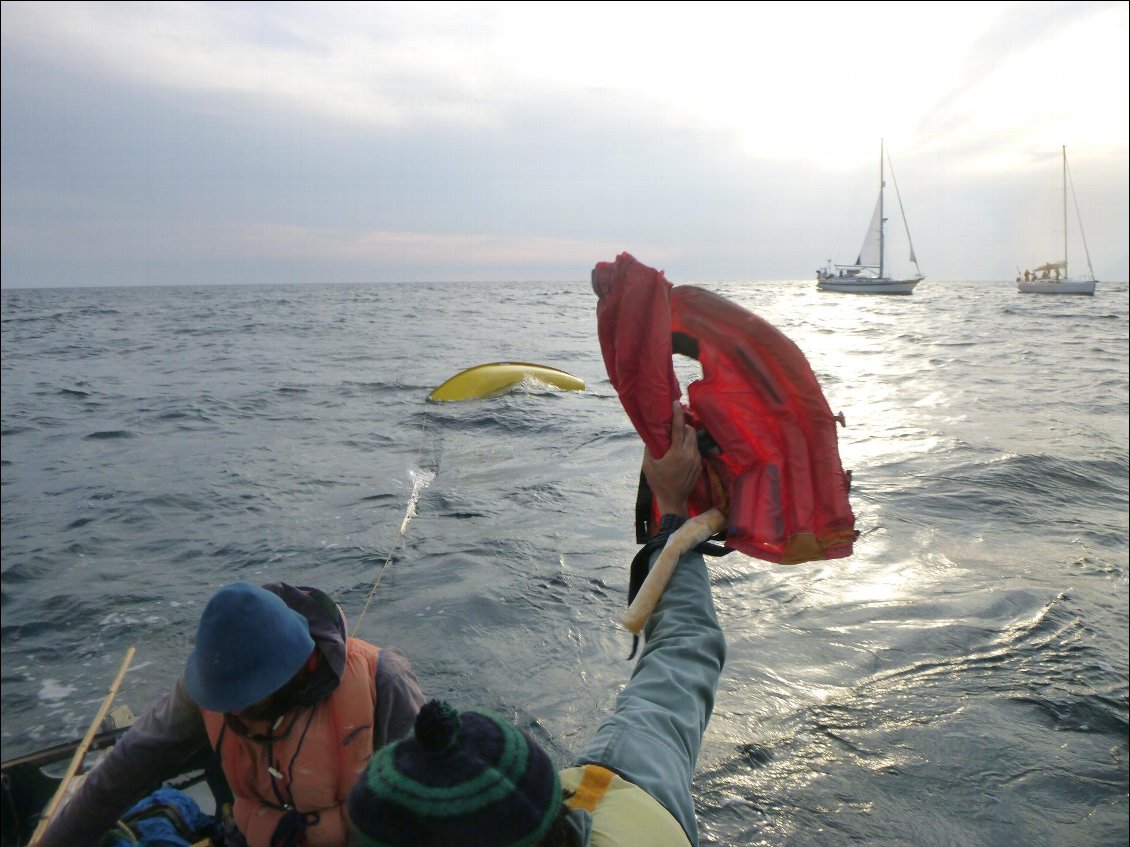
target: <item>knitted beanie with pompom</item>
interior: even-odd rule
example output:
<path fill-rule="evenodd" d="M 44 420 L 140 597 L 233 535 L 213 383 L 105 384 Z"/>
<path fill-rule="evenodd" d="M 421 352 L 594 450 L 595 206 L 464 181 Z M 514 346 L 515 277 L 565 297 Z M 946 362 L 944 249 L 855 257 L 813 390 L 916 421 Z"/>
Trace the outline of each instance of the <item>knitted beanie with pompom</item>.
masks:
<path fill-rule="evenodd" d="M 460 713 L 444 702 L 432 700 L 423 707 L 415 720 L 414 735 L 379 750 L 349 796 L 348 810 L 357 839 L 365 847 L 528 847 L 538 842 L 551 827 L 562 802 L 559 775 L 545 751 L 514 726 L 492 715 L 471 711 Z"/>

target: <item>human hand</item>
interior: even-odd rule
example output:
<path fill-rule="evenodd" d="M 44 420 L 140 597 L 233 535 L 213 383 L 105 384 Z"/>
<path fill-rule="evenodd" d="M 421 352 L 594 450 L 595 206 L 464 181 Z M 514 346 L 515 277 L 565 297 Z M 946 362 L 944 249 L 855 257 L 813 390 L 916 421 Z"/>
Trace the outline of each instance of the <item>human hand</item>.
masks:
<path fill-rule="evenodd" d="M 664 456 L 658 459 L 653 458 L 645 446 L 642 469 L 659 509 L 660 515 L 671 514 L 688 518 L 688 499 L 698 480 L 702 467 L 701 457 L 698 448 L 696 430 L 685 422 L 684 410 L 678 401 L 673 401 L 671 447 Z"/>

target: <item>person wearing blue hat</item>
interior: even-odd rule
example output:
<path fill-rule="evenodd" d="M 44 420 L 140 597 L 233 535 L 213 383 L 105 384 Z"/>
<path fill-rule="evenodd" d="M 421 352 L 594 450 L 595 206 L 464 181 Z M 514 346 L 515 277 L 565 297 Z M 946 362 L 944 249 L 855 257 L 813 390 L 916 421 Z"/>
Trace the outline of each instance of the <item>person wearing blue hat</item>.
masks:
<path fill-rule="evenodd" d="M 348 809 L 357 846 L 364 847 L 684 847 L 698 843 L 691 781 L 725 658 L 726 643 L 715 613 L 709 579 L 701 552 L 684 553 L 645 629 L 646 644 L 612 715 L 605 719 L 569 768 L 558 772 L 541 746 L 502 718 L 476 711 L 460 712 L 437 699 L 426 704 L 415 721 L 413 735 L 378 751 L 349 796 Z M 643 471 L 662 513 L 660 536 L 678 527 L 688 515 L 688 499 L 702 468 L 695 434 L 677 403 L 673 406 L 672 447 L 659 461 L 644 453 Z"/>
<path fill-rule="evenodd" d="M 233 798 L 231 824 L 250 847 L 345 847 L 349 834 L 344 800 L 376 750 L 407 735 L 425 699 L 407 658 L 394 647 L 381 648 L 347 635 L 344 613 L 323 591 L 279 582 L 260 586 L 238 581 L 220 588 L 207 603 L 199 621 L 195 643 L 175 688 L 138 719 L 91 773 L 44 833 L 39 847 L 80 847 L 96 845 L 118 817 L 156 785 L 181 772 L 188 761 L 214 751 Z"/>

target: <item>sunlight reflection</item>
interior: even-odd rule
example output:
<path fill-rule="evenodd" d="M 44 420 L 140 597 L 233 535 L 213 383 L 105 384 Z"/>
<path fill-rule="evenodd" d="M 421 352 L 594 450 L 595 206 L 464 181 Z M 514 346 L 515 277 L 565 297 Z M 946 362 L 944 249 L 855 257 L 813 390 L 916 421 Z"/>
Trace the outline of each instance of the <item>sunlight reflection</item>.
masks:
<path fill-rule="evenodd" d="M 841 595 L 841 600 L 846 603 L 866 603 L 887 602 L 906 595 L 905 587 L 912 581 L 911 577 L 914 572 L 905 570 L 895 571 L 889 570 L 884 572 L 872 575 L 870 579 L 860 582 L 856 582 Z"/>

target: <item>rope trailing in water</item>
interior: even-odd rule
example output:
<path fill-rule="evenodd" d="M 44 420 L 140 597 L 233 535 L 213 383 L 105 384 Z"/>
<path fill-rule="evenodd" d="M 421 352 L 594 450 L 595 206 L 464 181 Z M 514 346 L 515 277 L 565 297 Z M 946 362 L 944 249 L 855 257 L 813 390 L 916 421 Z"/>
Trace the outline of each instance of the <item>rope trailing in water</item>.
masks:
<path fill-rule="evenodd" d="M 435 478 L 438 471 L 438 459 L 432 462 L 430 471 L 421 468 L 427 433 L 428 416 L 425 412 L 422 428 L 421 442 L 416 462 L 417 468 L 409 472 L 413 479 L 413 483 L 397 538 L 388 553 L 369 592 L 363 608 L 354 627 L 354 632 L 360 632 L 362 622 L 375 596 L 378 587 L 393 558 L 405 541 L 408 526 L 416 515 L 416 507 L 422 493 Z"/>

